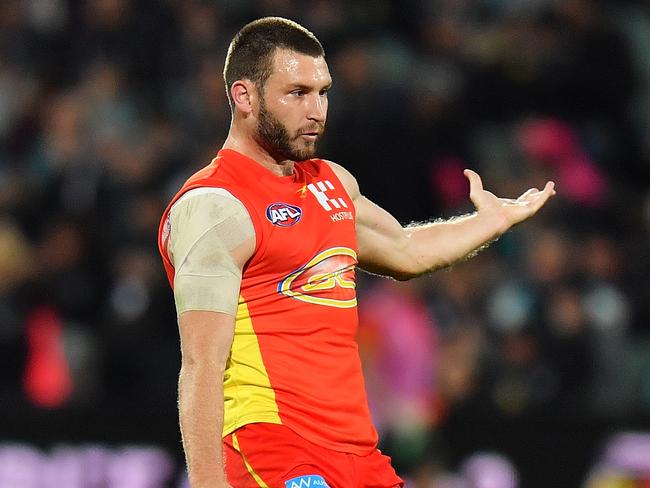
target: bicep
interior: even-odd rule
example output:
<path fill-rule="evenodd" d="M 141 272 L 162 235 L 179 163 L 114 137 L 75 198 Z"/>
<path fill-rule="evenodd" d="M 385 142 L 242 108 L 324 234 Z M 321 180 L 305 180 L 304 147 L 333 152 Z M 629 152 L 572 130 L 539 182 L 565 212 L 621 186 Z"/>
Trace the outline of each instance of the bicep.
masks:
<path fill-rule="evenodd" d="M 361 268 L 371 272 L 391 276 L 400 279 L 409 277 L 409 235 L 398 221 L 388 212 L 365 197 L 361 195 L 355 200 L 356 220 L 356 227 L 359 264 Z"/>
<path fill-rule="evenodd" d="M 191 310 L 200 311 L 224 312 L 232 315 L 236 314 L 243 266 L 254 251 L 255 242 L 254 231 L 251 220 L 240 202 L 221 196 L 207 194 L 192 197 L 170 212 L 172 228 L 169 245 L 175 267 L 174 294 L 178 315 Z"/>
<path fill-rule="evenodd" d="M 218 226 L 210 229 L 195 242 L 176 271 L 174 278 L 174 296 L 178 315 L 189 310 L 206 310 L 216 312 L 224 312 L 235 316 L 237 308 L 243 267 L 254 245 L 254 239 L 250 238 L 232 248 L 224 240 L 221 230 Z"/>
<path fill-rule="evenodd" d="M 356 220 L 356 233 L 358 249 L 358 260 L 361 268 L 370 272 L 391 276 L 398 279 L 405 279 L 413 276 L 413 257 L 409 255 L 409 234 L 391 214 L 362 195 L 356 180 L 346 169 L 335 163 L 328 161 L 328 163 L 343 184 L 355 206 Z"/>

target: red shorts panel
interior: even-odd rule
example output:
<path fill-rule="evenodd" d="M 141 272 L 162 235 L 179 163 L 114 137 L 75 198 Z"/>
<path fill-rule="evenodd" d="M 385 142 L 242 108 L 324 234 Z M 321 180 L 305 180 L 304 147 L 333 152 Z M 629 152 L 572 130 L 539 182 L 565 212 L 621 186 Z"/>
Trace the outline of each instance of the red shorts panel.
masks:
<path fill-rule="evenodd" d="M 228 481 L 235 488 L 291 488 L 292 484 L 287 482 L 302 476 L 312 476 L 312 480 L 323 478 L 327 485 L 319 481 L 311 484 L 312 487 L 328 486 L 332 488 L 394 488 L 403 486 L 403 482 L 396 474 L 390 463 L 390 458 L 384 455 L 377 449 L 367 455 L 362 456 L 330 450 L 307 441 L 285 426 L 266 423 L 257 423 L 244 426 L 224 438 L 224 446 Z M 309 486 L 306 482 L 301 485 L 299 479 L 295 486 Z"/>

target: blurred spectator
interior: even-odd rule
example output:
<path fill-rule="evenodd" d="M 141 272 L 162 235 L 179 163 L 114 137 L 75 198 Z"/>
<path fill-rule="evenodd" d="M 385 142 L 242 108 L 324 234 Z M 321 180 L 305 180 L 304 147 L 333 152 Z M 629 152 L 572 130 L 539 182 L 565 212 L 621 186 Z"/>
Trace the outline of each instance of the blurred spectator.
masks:
<path fill-rule="evenodd" d="M 468 482 L 469 488 L 518 488 L 519 484 L 516 469 L 506 458 L 497 454 L 489 453 L 480 453 L 472 456 L 464 461 L 461 471 Z"/>
<path fill-rule="evenodd" d="M 438 342 L 436 330 L 428 313 L 417 281 L 402 283 L 387 281 L 378 282 L 364 293 L 359 309 L 359 346 L 363 364 L 369 401 L 375 425 L 392 452 L 396 467 L 408 470 L 421 461 L 427 447 L 429 430 L 437 421 L 439 402 L 435 374 L 438 364 Z"/>
<path fill-rule="evenodd" d="M 577 204 L 589 207 L 602 206 L 606 197 L 607 185 L 603 174 L 580 146 L 576 139 L 576 135 L 568 125 L 554 120 L 532 121 L 520 128 L 519 137 L 519 142 L 526 156 L 532 159 L 534 163 L 547 165 L 551 172 L 551 176 L 562 189 L 564 196 Z"/>

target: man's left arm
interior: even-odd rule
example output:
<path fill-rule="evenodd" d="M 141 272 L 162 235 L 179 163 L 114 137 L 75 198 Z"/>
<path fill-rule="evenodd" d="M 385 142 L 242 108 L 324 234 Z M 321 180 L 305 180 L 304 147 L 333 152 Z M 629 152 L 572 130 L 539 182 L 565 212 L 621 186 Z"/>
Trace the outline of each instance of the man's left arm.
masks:
<path fill-rule="evenodd" d="M 354 177 L 341 166 L 331 163 L 333 169 L 346 188 L 355 205 L 359 266 L 368 271 L 404 280 L 449 266 L 470 256 L 477 250 L 499 237 L 513 226 L 529 218 L 536 213 L 555 192 L 553 182 L 548 182 L 542 191 L 535 188 L 530 189 L 516 199 L 499 198 L 483 188 L 480 176 L 472 170 L 464 170 L 470 184 L 470 199 L 477 209 L 473 214 L 427 224 L 403 227 L 392 215 L 363 196 Z"/>

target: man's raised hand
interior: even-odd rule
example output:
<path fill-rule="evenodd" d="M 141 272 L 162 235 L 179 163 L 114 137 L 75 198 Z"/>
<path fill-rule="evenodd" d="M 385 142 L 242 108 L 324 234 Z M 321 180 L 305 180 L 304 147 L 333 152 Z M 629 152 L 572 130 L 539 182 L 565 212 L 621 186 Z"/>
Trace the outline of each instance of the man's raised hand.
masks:
<path fill-rule="evenodd" d="M 551 196 L 555 195 L 554 182 L 551 181 L 547 182 L 542 192 L 536 188 L 529 189 L 516 199 L 501 198 L 488 191 L 484 190 L 480 176 L 474 171 L 467 169 L 463 172 L 468 179 L 470 184 L 470 198 L 477 210 L 478 214 L 487 213 L 492 213 L 503 219 L 504 226 L 503 231 L 504 232 L 511 227 L 533 216 L 546 202 Z"/>

